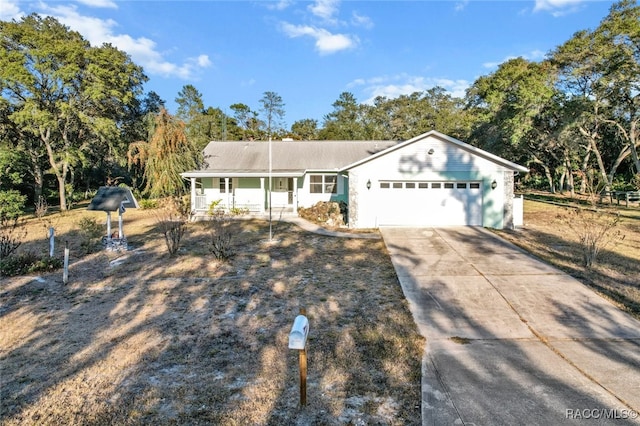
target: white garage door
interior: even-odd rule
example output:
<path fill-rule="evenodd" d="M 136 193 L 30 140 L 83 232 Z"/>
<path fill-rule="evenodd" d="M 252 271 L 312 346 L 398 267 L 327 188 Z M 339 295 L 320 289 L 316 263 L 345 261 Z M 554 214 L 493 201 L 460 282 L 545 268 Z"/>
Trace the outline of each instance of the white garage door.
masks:
<path fill-rule="evenodd" d="M 413 226 L 429 226 L 482 225 L 482 200 L 481 183 L 472 181 L 380 181 L 377 190 L 378 194 L 376 207 L 378 220 L 378 225 Z"/>

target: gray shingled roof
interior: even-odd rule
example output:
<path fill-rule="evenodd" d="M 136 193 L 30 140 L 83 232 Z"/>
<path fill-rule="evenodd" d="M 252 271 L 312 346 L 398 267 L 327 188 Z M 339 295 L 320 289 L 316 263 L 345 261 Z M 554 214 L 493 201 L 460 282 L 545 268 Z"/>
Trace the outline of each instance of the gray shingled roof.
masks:
<path fill-rule="evenodd" d="M 272 141 L 272 172 L 302 172 L 306 170 L 316 170 L 321 171 L 336 170 L 372 155 L 399 143 L 398 141 Z M 213 141 L 208 144 L 204 151 L 205 164 L 202 169 L 185 173 L 222 172 L 229 171 L 250 173 L 265 172 L 269 170 L 269 143 L 265 141 Z"/>

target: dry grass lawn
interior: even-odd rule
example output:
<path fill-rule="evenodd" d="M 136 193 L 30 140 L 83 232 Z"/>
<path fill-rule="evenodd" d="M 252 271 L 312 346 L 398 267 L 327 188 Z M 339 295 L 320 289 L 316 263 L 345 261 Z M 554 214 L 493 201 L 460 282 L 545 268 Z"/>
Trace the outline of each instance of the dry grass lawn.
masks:
<path fill-rule="evenodd" d="M 610 242 L 598 256 L 593 267 L 588 269 L 581 266 L 582 253 L 578 238 L 580 232 L 596 230 L 598 225 L 584 223 L 579 231 L 573 230 L 564 222 L 572 208 L 560 204 L 578 205 L 575 199 L 570 199 L 557 195 L 551 202 L 543 202 L 525 198 L 524 212 L 524 226 L 514 231 L 500 231 L 498 234 L 547 262 L 560 268 L 612 301 L 626 311 L 640 319 L 640 207 L 637 202 L 627 207 L 615 205 L 598 205 L 599 212 L 620 213 L 621 220 L 613 231 L 620 231 L 620 237 Z M 537 198 L 539 195 L 531 195 L 530 198 Z"/>
<path fill-rule="evenodd" d="M 122 253 L 101 251 L 80 256 L 76 224 L 81 217 L 90 216 L 104 223 L 106 214 L 80 209 L 48 217 L 57 232 L 56 256 L 61 256 L 65 239 L 71 246 L 69 284 L 62 285 L 62 271 L 36 276 L 0 278 L 0 425 L 200 424 L 233 425 L 383 424 L 396 425 L 420 424 L 420 367 L 424 341 L 418 334 L 382 240 L 337 239 L 308 233 L 288 223 L 274 225 L 274 241 L 268 241 L 268 223 L 257 220 L 232 220 L 236 256 L 227 263 L 216 261 L 207 250 L 207 224 L 191 223 L 178 256 L 169 257 L 152 212 L 132 209 L 125 213 L 125 233 L 133 250 Z M 307 406 L 299 408 L 298 353 L 287 348 L 289 329 L 300 308 L 305 306 L 310 323 Z M 28 221 L 28 240 L 22 248 L 47 253 L 46 226 L 35 218 Z"/>

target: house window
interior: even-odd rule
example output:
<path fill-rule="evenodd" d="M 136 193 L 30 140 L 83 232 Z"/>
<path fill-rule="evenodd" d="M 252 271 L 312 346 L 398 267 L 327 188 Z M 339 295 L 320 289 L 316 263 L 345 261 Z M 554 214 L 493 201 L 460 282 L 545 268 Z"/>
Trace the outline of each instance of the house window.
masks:
<path fill-rule="evenodd" d="M 429 188 L 429 184 L 425 182 L 421 182 L 418 184 L 420 189 L 427 189 Z"/>
<path fill-rule="evenodd" d="M 405 188 L 410 189 L 416 188 L 415 187 L 415 183 L 413 182 L 409 182 L 405 183 Z"/>
<path fill-rule="evenodd" d="M 435 189 L 440 189 L 441 187 L 441 183 L 432 183 L 432 188 Z"/>
<path fill-rule="evenodd" d="M 310 175 L 310 193 L 326 193 L 337 194 L 337 175 Z"/>
<path fill-rule="evenodd" d="M 466 189 L 467 185 L 466 183 L 456 183 L 456 188 L 459 189 Z"/>
<path fill-rule="evenodd" d="M 452 183 L 445 183 L 444 186 L 445 188 L 450 189 L 454 188 L 454 184 Z"/>
<path fill-rule="evenodd" d="M 225 184 L 226 179 L 224 178 L 219 178 L 219 185 L 220 193 L 224 193 L 226 192 L 231 193 L 233 188 L 232 182 L 232 178 L 228 178 L 228 188 Z"/>
<path fill-rule="evenodd" d="M 390 183 L 388 182 L 381 182 L 380 184 L 380 188 L 383 189 L 389 189 L 390 187 Z"/>
<path fill-rule="evenodd" d="M 392 185 L 392 187 L 395 189 L 399 189 L 403 187 L 402 182 L 394 182 Z"/>
<path fill-rule="evenodd" d="M 478 189 L 480 188 L 480 184 L 478 183 L 471 183 L 469 184 L 470 189 Z"/>

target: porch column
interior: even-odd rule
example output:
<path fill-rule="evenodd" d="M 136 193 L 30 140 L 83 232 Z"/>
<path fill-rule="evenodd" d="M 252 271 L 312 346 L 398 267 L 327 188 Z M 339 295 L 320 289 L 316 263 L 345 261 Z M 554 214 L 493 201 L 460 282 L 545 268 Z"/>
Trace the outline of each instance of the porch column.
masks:
<path fill-rule="evenodd" d="M 225 202 L 227 209 L 229 209 L 233 206 L 230 205 L 229 183 L 229 179 L 230 178 L 226 177 L 224 179 L 224 188 L 226 195 L 226 202 Z"/>
<path fill-rule="evenodd" d="M 191 176 L 190 181 L 191 189 L 190 187 L 191 210 L 193 213 L 196 209 L 196 178 Z"/>
<path fill-rule="evenodd" d="M 262 177 L 260 179 L 260 187 L 262 195 L 261 212 L 264 213 L 265 211 L 265 198 L 266 200 L 265 191 L 265 179 L 266 178 Z"/>
<path fill-rule="evenodd" d="M 293 182 L 293 186 L 292 190 L 293 196 L 293 213 L 297 213 L 298 200 L 297 193 L 297 179 L 295 176 L 292 180 Z"/>

